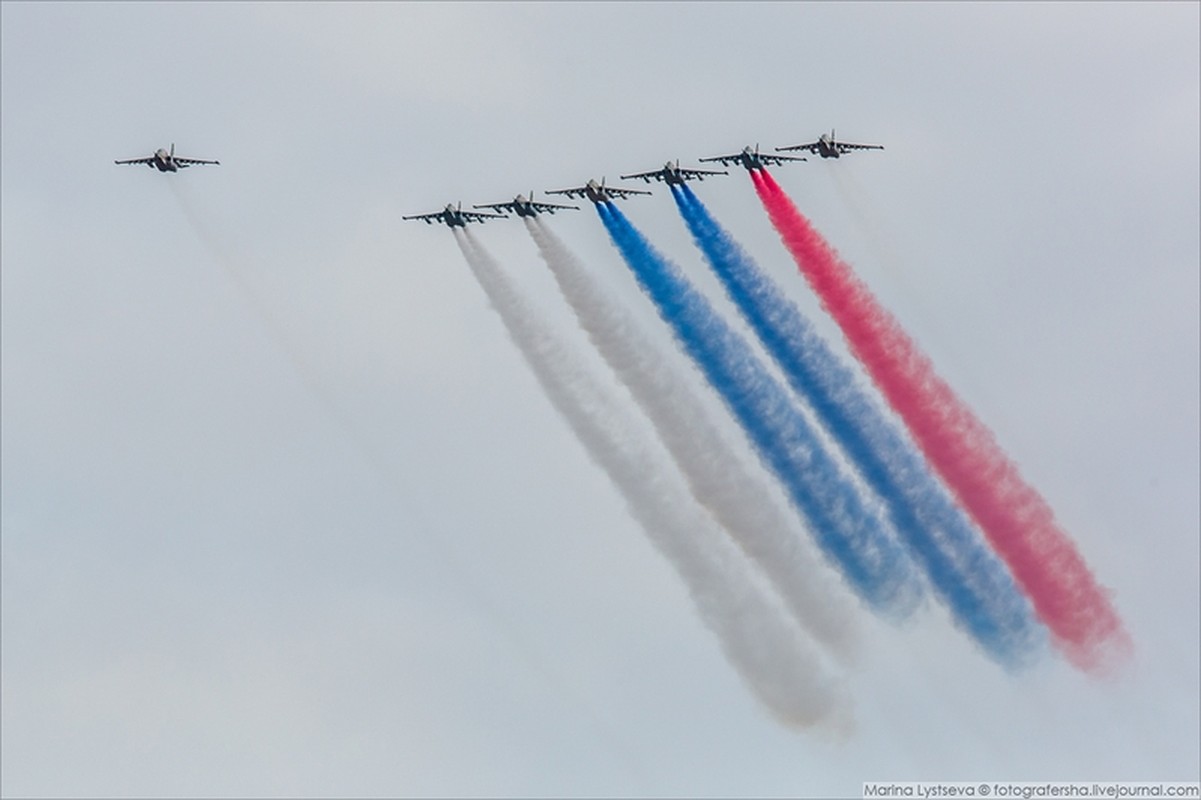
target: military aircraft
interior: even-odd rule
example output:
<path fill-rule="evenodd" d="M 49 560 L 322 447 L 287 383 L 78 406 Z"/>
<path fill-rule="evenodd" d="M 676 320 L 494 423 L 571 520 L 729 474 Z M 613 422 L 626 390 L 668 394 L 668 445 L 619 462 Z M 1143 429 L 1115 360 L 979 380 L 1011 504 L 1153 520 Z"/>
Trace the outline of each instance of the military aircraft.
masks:
<path fill-rule="evenodd" d="M 120 165 L 133 164 L 145 164 L 152 167 L 156 167 L 160 172 L 174 172 L 193 165 L 219 165 L 220 161 L 195 159 L 174 156 L 174 146 L 173 142 L 169 151 L 160 147 L 151 157 L 123 160 L 117 160 L 113 163 Z"/>
<path fill-rule="evenodd" d="M 708 175 L 724 175 L 729 173 L 723 169 L 722 171 L 680 168 L 678 158 L 675 163 L 668 161 L 661 169 L 652 171 L 621 176 L 622 179 L 643 179 L 645 183 L 650 183 L 652 179 L 665 182 L 669 185 L 681 185 L 691 179 L 702 180 Z"/>
<path fill-rule="evenodd" d="M 528 198 L 520 193 L 512 201 L 489 204 L 473 205 L 473 208 L 489 208 L 499 211 L 511 211 L 521 217 L 533 217 L 541 213 L 553 214 L 557 211 L 566 209 L 579 210 L 578 206 L 539 202 L 533 201 L 534 193 L 532 189 Z"/>
<path fill-rule="evenodd" d="M 727 165 L 739 164 L 749 171 L 764 169 L 767 165 L 782 165 L 787 162 L 794 161 L 804 161 L 808 159 L 801 157 L 783 156 L 768 154 L 760 154 L 758 145 L 753 149 L 749 146 L 745 147 L 740 153 L 699 159 L 702 162 L 717 162 Z"/>
<path fill-rule="evenodd" d="M 775 151 L 788 151 L 807 150 L 813 154 L 819 155 L 823 158 L 838 158 L 843 154 L 855 150 L 884 149 L 882 145 L 872 144 L 859 144 L 836 141 L 834 129 L 832 129 L 829 135 L 823 134 L 814 142 L 784 147 L 775 147 Z"/>
<path fill-rule="evenodd" d="M 405 220 L 420 220 L 430 224 L 435 222 L 445 223 L 449 228 L 460 227 L 465 227 L 468 222 L 478 222 L 483 223 L 490 219 L 507 218 L 508 215 L 466 211 L 461 210 L 461 201 L 457 207 L 449 204 L 441 211 L 401 217 Z"/>
<path fill-rule="evenodd" d="M 611 201 L 615 199 L 623 199 L 635 195 L 650 195 L 651 192 L 640 190 L 606 187 L 604 179 L 598 184 L 594 179 L 590 179 L 584 186 L 558 190 L 547 191 L 546 194 L 559 194 L 571 197 L 586 198 L 597 204 Z"/>

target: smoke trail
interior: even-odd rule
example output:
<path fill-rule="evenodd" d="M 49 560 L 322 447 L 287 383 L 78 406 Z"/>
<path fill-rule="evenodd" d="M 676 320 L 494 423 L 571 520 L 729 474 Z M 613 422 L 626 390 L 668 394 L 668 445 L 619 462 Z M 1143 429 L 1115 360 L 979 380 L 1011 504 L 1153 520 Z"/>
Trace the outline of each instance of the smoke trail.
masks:
<path fill-rule="evenodd" d="M 526 226 L 583 329 L 647 415 L 683 473 L 696 499 L 705 506 L 767 575 L 798 621 L 842 657 L 851 656 L 858 637 L 853 615 L 838 586 L 832 585 L 825 565 L 816 561 L 795 519 L 776 500 L 710 418 L 710 412 L 673 362 L 612 295 L 594 279 L 550 229 L 534 218 L 526 218 Z"/>
<path fill-rule="evenodd" d="M 183 215 L 198 238 L 263 326 L 270 340 L 286 358 L 294 373 L 314 400 L 354 446 L 378 475 L 386 475 L 389 471 L 386 460 L 369 438 L 360 433 L 347 414 L 324 387 L 319 375 L 319 371 L 296 345 L 283 324 L 247 278 L 227 249 L 220 243 L 220 239 L 176 181 L 167 181 Z"/>
<path fill-rule="evenodd" d="M 1010 575 L 933 478 L 916 451 L 858 385 L 850 368 L 843 364 L 791 301 L 714 219 L 690 188 L 671 186 L 676 203 L 695 240 L 738 308 L 784 373 L 793 389 L 806 400 L 870 485 L 887 504 L 894 526 L 957 621 L 995 660 L 1014 665 L 1040 641 L 1027 599 L 1019 592 Z"/>
<path fill-rule="evenodd" d="M 837 564 L 852 587 L 875 609 L 900 614 L 913 610 L 921 590 L 910 560 L 846 478 L 780 384 L 767 371 L 745 340 L 729 327 L 675 265 L 656 251 L 614 205 L 606 203 L 596 205 L 613 241 L 666 322 L 742 426 L 766 465 L 776 474 L 798 510 L 804 516 L 824 553 Z"/>
<path fill-rule="evenodd" d="M 819 654 L 748 573 L 743 558 L 664 465 L 662 457 L 648 448 L 628 417 L 623 419 L 621 400 L 606 395 L 551 332 L 538 323 L 532 311 L 493 260 L 469 232 L 455 231 L 456 239 L 472 271 L 545 393 L 598 465 L 603 468 L 624 497 L 631 512 L 655 544 L 682 576 L 704 622 L 718 637 L 726 656 L 758 698 L 784 723 L 805 727 L 826 719 L 842 726 L 850 721 L 844 689 L 822 668 Z"/>
<path fill-rule="evenodd" d="M 1059 527 L 1048 504 L 1034 488 L 1027 484 L 988 430 L 935 372 L 928 358 L 794 206 L 767 172 L 752 173 L 758 194 L 773 223 L 805 277 L 842 330 L 852 350 L 905 423 L 926 456 L 989 539 L 1071 660 L 1084 669 L 1100 668 L 1111 653 L 1128 650 L 1130 643 L 1119 617 L 1069 537 Z"/>
<path fill-rule="evenodd" d="M 221 238 L 177 182 L 167 181 L 189 225 L 262 324 L 270 340 L 285 357 L 299 381 L 366 463 L 383 491 L 390 497 L 412 494 L 407 484 L 376 444 L 374 438 L 365 434 L 319 378 L 320 373 L 293 340 L 261 294 L 256 291 L 228 249 L 219 242 Z M 446 572 L 455 586 L 501 635 L 521 660 L 542 678 L 564 703 L 571 705 L 592 731 L 597 741 L 641 779 L 653 783 L 656 779 L 639 754 L 630 749 L 628 742 L 614 731 L 578 697 L 579 692 L 568 685 L 521 630 L 503 607 L 440 536 L 426 535 L 414 539 Z M 437 532 L 438 526 L 429 520 L 420 505 L 410 502 L 404 507 L 407 515 L 418 520 L 418 529 Z"/>

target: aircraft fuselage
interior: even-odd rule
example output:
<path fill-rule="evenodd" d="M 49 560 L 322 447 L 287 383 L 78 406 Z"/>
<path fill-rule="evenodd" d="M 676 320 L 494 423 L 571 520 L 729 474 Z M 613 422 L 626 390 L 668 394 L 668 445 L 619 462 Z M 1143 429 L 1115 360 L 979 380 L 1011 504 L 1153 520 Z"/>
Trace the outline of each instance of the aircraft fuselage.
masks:
<path fill-rule="evenodd" d="M 749 171 L 758 170 L 763 170 L 764 166 L 757 154 L 748 147 L 741 154 L 740 162 L 743 167 Z"/>
<path fill-rule="evenodd" d="M 586 186 L 585 191 L 588 199 L 597 204 L 608 202 L 610 198 L 604 188 L 591 179 Z"/>
<path fill-rule="evenodd" d="M 156 167 L 160 172 L 176 172 L 178 169 L 171 155 L 164 149 L 160 149 L 155 153 L 153 162 L 149 165 Z"/>
<path fill-rule="evenodd" d="M 817 143 L 818 149 L 818 154 L 823 158 L 839 158 L 842 153 L 834 141 L 824 135 L 819 138 Z"/>

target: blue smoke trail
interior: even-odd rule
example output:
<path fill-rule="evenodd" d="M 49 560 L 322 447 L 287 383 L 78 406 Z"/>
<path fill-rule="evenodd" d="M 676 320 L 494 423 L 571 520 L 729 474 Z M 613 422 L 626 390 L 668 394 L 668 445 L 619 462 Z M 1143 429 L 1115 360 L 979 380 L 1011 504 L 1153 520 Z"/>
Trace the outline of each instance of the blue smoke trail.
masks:
<path fill-rule="evenodd" d="M 800 397 L 806 401 L 870 485 L 886 503 L 895 528 L 923 568 L 936 593 L 948 605 L 956 621 L 996 660 L 1012 666 L 1042 641 L 1042 631 L 1033 616 L 1031 606 L 1007 571 L 932 475 L 917 452 L 859 386 L 851 369 L 839 360 L 798 309 L 719 224 L 687 186 L 671 186 L 673 196 L 694 239 L 740 311 Z"/>
<path fill-rule="evenodd" d="M 808 524 L 824 554 L 837 565 L 852 588 L 874 609 L 901 614 L 912 610 L 921 594 L 920 582 L 904 550 L 889 535 L 881 520 L 872 513 L 817 437 L 784 388 L 768 372 L 746 341 L 725 323 L 702 294 L 689 283 L 677 266 L 658 253 L 614 205 L 600 202 L 596 207 L 617 248 L 687 353 L 701 369 L 746 432 L 761 459 L 773 471 Z"/>

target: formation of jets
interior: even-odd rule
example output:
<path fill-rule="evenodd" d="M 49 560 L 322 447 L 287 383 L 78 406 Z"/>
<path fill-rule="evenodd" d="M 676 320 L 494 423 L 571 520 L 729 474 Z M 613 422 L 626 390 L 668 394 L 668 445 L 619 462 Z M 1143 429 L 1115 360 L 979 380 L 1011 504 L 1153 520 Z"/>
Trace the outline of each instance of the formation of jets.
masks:
<path fill-rule="evenodd" d="M 712 162 L 727 166 L 741 166 L 748 171 L 762 170 L 769 166 L 778 166 L 807 159 L 802 156 L 779 155 L 778 153 L 792 151 L 807 151 L 822 158 L 838 158 L 851 151 L 884 149 L 882 145 L 837 141 L 833 128 L 829 134 L 822 133 L 816 141 L 775 148 L 776 153 L 761 153 L 758 145 L 745 147 L 738 153 L 701 158 L 700 162 Z M 472 222 L 483 223 L 490 219 L 507 219 L 509 212 L 521 217 L 533 217 L 543 213 L 553 214 L 561 210 L 579 210 L 578 206 L 535 201 L 532 189 L 529 196 L 518 194 L 512 201 L 475 205 L 473 209 L 488 209 L 492 211 L 463 211 L 462 203 L 446 205 L 441 211 L 405 216 L 401 219 L 444 224 L 451 228 L 463 227 Z M 703 180 L 708 176 L 729 174 L 726 170 L 682 168 L 678 159 L 674 162 L 668 161 L 661 169 L 622 175 L 623 180 L 659 181 L 671 186 L 681 185 L 690 180 Z M 546 194 L 588 199 L 597 205 L 638 195 L 650 195 L 650 191 L 606 186 L 603 178 L 599 183 L 592 179 L 582 186 L 547 191 Z M 174 172 L 193 165 L 218 165 L 220 161 L 176 157 L 173 143 L 169 150 L 161 148 L 148 157 L 114 161 L 117 165 L 144 164 L 164 172 Z"/>
<path fill-rule="evenodd" d="M 807 150 L 824 158 L 839 158 L 842 154 L 855 150 L 883 149 L 882 145 L 853 143 L 837 141 L 832 130 L 829 135 L 823 133 L 815 142 L 776 148 L 777 153 L 761 153 L 758 145 L 745 147 L 738 153 L 702 158 L 700 162 L 714 162 L 728 166 L 737 165 L 752 171 L 808 159 L 800 156 L 779 155 L 783 151 Z M 642 180 L 646 183 L 657 181 L 673 186 L 715 175 L 727 175 L 728 171 L 681 167 L 678 159 L 656 170 L 621 175 L 621 180 Z M 562 195 L 569 198 L 588 199 L 597 205 L 638 195 L 650 195 L 648 191 L 606 186 L 604 179 L 599 182 L 592 178 L 582 186 L 546 191 L 547 195 Z M 561 205 L 534 201 L 532 190 L 528 198 L 520 194 L 508 202 L 474 205 L 472 208 L 514 213 L 520 217 L 532 217 L 565 209 L 579 210 L 577 206 Z M 453 228 L 475 221 L 481 222 L 508 214 L 469 214 L 448 205 L 442 212 L 402 217 L 430 222 L 439 221 Z"/>

